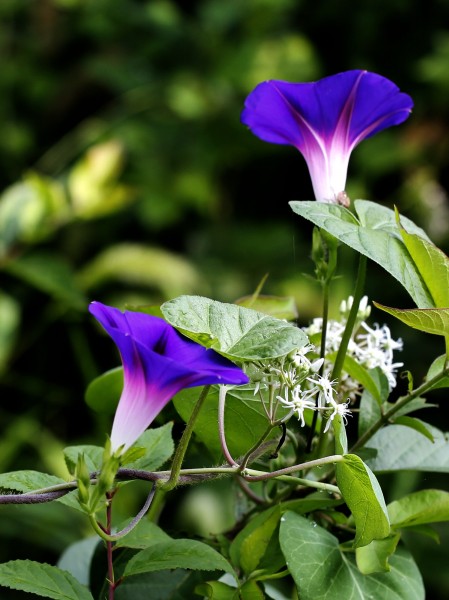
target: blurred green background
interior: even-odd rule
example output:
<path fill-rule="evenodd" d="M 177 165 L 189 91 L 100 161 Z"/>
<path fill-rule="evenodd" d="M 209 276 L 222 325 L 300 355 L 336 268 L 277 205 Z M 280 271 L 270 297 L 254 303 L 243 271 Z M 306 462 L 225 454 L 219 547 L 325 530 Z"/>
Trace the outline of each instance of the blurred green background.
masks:
<path fill-rule="evenodd" d="M 338 0 L 188 0 L 1 0 L 0 5 L 0 278 L 0 425 L 0 471 L 37 468 L 65 475 L 59 449 L 70 443 L 102 443 L 112 417 L 94 413 L 83 401 L 85 387 L 93 377 L 119 363 L 115 349 L 87 314 L 88 301 L 95 299 L 112 304 L 156 304 L 182 293 L 202 294 L 227 302 L 252 292 L 266 273 L 270 273 L 263 292 L 296 297 L 301 323 L 316 315 L 320 292 L 303 274 L 314 270 L 309 257 L 311 227 L 292 215 L 287 200 L 313 198 L 305 162 L 293 148 L 265 144 L 251 135 L 238 121 L 245 97 L 258 82 L 271 78 L 305 82 L 348 69 L 365 68 L 390 78 L 415 99 L 415 109 L 409 121 L 361 144 L 351 159 L 347 190 L 350 198 L 366 198 L 394 206 L 421 225 L 442 249 L 449 247 L 449 2 L 445 0 Z M 87 531 L 83 520 L 69 531 L 63 507 L 0 508 L 0 561 L 24 557 L 55 562 L 63 547 Z M 442 528 L 442 545 L 410 541 L 434 597 L 447 598 L 449 578 L 445 565 L 449 534 Z M 402 358 L 419 382 L 433 358 L 445 351 L 441 340 L 423 334 L 419 337 L 394 322 L 393 335 L 406 341 Z M 370 298 L 399 308 L 413 305 L 407 294 L 378 267 L 370 264 L 367 289 Z M 447 477 L 405 476 L 385 479 L 388 501 L 416 486 L 449 488 Z M 350 290 L 354 256 L 343 250 L 342 276 L 334 285 L 333 313 Z M 440 426 L 449 426 L 445 394 L 440 395 L 442 410 L 423 417 Z M 162 420 L 173 415 L 169 406 Z M 372 320 L 386 320 L 377 312 Z"/>

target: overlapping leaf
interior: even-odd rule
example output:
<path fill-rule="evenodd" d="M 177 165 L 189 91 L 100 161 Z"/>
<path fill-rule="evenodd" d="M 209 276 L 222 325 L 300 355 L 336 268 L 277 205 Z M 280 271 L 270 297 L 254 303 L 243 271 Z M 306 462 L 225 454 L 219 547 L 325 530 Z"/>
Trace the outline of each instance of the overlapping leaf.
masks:
<path fill-rule="evenodd" d="M 165 303 L 161 307 L 162 313 L 167 321 L 192 339 L 223 354 L 233 360 L 259 360 L 283 356 L 295 349 L 304 346 L 307 342 L 307 337 L 301 329 L 287 322 L 250 309 L 233 304 L 221 303 L 201 296 L 182 296 Z"/>
<path fill-rule="evenodd" d="M 315 523 L 289 511 L 281 518 L 280 539 L 281 547 L 298 590 L 298 596 L 303 600 L 331 600 L 340 599 L 365 600 L 369 598 L 387 600 L 398 600 L 398 598 L 410 600 L 424 600 L 425 594 L 420 574 L 410 554 L 401 548 L 389 560 L 391 570 L 387 573 L 379 573 L 364 575 L 356 567 L 354 555 L 340 548 L 338 539 Z"/>
<path fill-rule="evenodd" d="M 371 202 L 363 200 L 355 200 L 354 205 L 358 218 L 346 208 L 335 204 L 328 204 L 316 202 L 291 202 L 290 205 L 295 213 L 304 217 L 333 235 L 342 242 L 379 264 L 396 279 L 402 284 L 420 308 L 429 308 L 434 306 L 432 296 L 400 235 L 394 211 Z M 428 239 L 424 231 L 419 228 L 410 220 L 401 218 L 408 231 L 426 240 Z"/>

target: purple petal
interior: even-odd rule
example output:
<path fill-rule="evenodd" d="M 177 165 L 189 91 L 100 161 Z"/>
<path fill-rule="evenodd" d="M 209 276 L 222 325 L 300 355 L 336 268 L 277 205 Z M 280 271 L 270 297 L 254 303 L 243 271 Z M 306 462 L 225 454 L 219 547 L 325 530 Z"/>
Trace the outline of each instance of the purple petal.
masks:
<path fill-rule="evenodd" d="M 127 449 L 138 438 L 175 394 L 184 388 L 210 384 L 243 384 L 249 381 L 244 372 L 228 360 L 212 350 L 207 349 L 184 337 L 162 319 L 136 312 L 121 311 L 94 301 L 88 309 L 101 324 L 117 345 L 121 356 L 124 369 L 124 389 L 115 416 L 111 435 L 112 449 L 117 450 L 122 444 Z"/>
<path fill-rule="evenodd" d="M 379 75 L 359 70 L 353 70 L 334 75 L 313 83 L 294 83 L 272 80 L 259 84 L 247 98 L 241 119 L 255 135 L 268 142 L 295 146 L 303 155 L 308 165 L 317 201 L 334 202 L 339 193 L 344 191 L 348 163 L 351 151 L 361 140 L 391 126 L 403 122 L 410 114 L 413 103 L 408 95 L 400 92 L 394 83 Z"/>

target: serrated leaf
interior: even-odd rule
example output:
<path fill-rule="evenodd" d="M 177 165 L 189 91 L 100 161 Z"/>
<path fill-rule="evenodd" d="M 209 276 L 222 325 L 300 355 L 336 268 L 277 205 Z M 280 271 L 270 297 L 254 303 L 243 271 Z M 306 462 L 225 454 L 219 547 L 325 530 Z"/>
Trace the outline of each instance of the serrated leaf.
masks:
<path fill-rule="evenodd" d="M 389 307 L 373 302 L 376 307 L 390 314 L 404 323 L 411 327 L 427 333 L 444 336 L 449 336 L 449 308 L 400 309 Z"/>
<path fill-rule="evenodd" d="M 394 211 L 371 202 L 363 200 L 356 200 L 354 204 L 359 220 L 347 209 L 339 205 L 316 202 L 290 202 L 293 211 L 335 236 L 339 240 L 377 263 L 381 266 L 403 285 L 419 307 L 425 308 L 434 306 L 432 297 L 405 245 L 400 235 Z M 402 219 L 408 230 L 425 238 L 426 234 L 409 220 Z"/>
<path fill-rule="evenodd" d="M 32 470 L 22 470 L 18 471 L 0 474 L 0 488 L 7 490 L 12 490 L 24 493 L 55 485 L 66 483 L 66 481 L 58 477 Z"/>
<path fill-rule="evenodd" d="M 336 466 L 336 474 L 337 484 L 345 501 L 352 513 L 356 526 L 356 536 L 354 542 L 355 548 L 369 544 L 372 540 L 385 538 L 390 532 L 390 528 L 387 510 L 381 489 L 374 475 L 364 462 L 357 455 L 347 454 Z"/>
<path fill-rule="evenodd" d="M 260 438 L 267 428 L 267 419 L 260 401 L 251 390 L 244 390 L 235 388 L 227 391 L 225 415 L 225 426 L 227 443 L 230 451 L 236 457 L 244 455 Z M 195 422 L 194 431 L 199 440 L 204 444 L 218 461 L 222 453 L 217 426 L 211 426 L 211 423 L 218 424 L 218 387 L 212 387 Z M 183 390 L 174 397 L 173 402 L 177 411 L 184 421 L 188 420 L 198 398 L 198 390 L 190 388 Z"/>
<path fill-rule="evenodd" d="M 125 536 L 116 541 L 115 548 L 122 547 L 138 549 L 144 549 L 157 543 L 167 541 L 171 539 L 168 534 L 154 523 L 146 520 L 141 520 L 133 530 Z M 118 527 L 119 530 L 123 529 L 130 521 L 130 519 Z"/>
<path fill-rule="evenodd" d="M 428 426 L 422 421 L 416 418 L 407 416 L 400 416 L 395 418 L 394 418 L 393 422 L 396 424 L 403 425 L 412 429 L 422 434 L 433 443 L 434 439 L 432 434 L 428 428 Z"/>
<path fill-rule="evenodd" d="M 230 564 L 222 555 L 206 544 L 195 540 L 179 539 L 164 542 L 160 542 L 137 553 L 128 563 L 123 574 L 125 578 L 139 574 L 168 569 L 180 568 L 206 571 L 217 570 L 228 572 L 235 576 L 235 572 Z"/>
<path fill-rule="evenodd" d="M 401 528 L 427 524 L 437 522 L 449 521 L 449 492 L 435 489 L 428 489 L 415 492 L 389 504 L 387 507 L 392 527 L 396 529 Z"/>
<path fill-rule="evenodd" d="M 302 330 L 291 324 L 256 311 L 233 304 L 226 304 L 198 296 L 183 296 L 162 304 L 161 309 L 166 320 L 193 340 L 217 351 L 233 360 L 259 360 L 283 356 L 298 348 L 303 347 L 307 342 L 307 337 Z"/>
<path fill-rule="evenodd" d="M 298 595 L 301 600 L 333 600 L 340 599 L 365 600 L 369 598 L 387 600 L 398 600 L 398 598 L 410 600 L 424 600 L 425 594 L 421 576 L 412 556 L 405 549 L 399 549 L 390 560 L 391 571 L 387 573 L 378 573 L 370 575 L 362 575 L 358 569 L 353 555 L 340 549 L 338 539 L 326 530 L 305 518 L 290 512 L 284 515 L 281 521 L 280 536 L 281 547 L 298 591 Z"/>
<path fill-rule="evenodd" d="M 67 305 L 78 310 L 85 311 L 88 303 L 86 298 L 80 290 L 76 282 L 75 277 L 68 263 L 64 261 L 61 257 L 50 253 L 40 251 L 35 253 L 22 256 L 8 263 L 5 269 L 11 274 L 23 280 Z"/>
<path fill-rule="evenodd" d="M 118 404 L 123 388 L 124 379 L 123 374 L 123 367 L 117 367 L 106 372 L 91 381 L 85 392 L 85 400 L 88 406 L 97 412 L 108 414 L 114 414 Z"/>
<path fill-rule="evenodd" d="M 86 587 L 81 584 L 69 573 L 51 565 L 39 563 L 27 560 L 15 560 L 0 565 L 0 585 L 9 588 L 26 592 L 55 600 L 93 600 L 93 597 Z"/>
<path fill-rule="evenodd" d="M 426 424 L 434 439 L 434 444 L 421 434 L 401 425 L 389 425 L 379 430 L 367 444 L 368 448 L 375 451 L 375 456 L 368 458 L 366 462 L 374 472 L 388 472 L 400 470 L 412 470 L 449 473 L 449 435 L 428 424 Z"/>
<path fill-rule="evenodd" d="M 391 569 L 389 562 L 389 559 L 395 551 L 400 538 L 400 534 L 395 534 L 381 540 L 373 540 L 370 544 L 356 549 L 356 561 L 358 569 L 362 574 L 366 575 L 374 573 L 387 572 Z"/>

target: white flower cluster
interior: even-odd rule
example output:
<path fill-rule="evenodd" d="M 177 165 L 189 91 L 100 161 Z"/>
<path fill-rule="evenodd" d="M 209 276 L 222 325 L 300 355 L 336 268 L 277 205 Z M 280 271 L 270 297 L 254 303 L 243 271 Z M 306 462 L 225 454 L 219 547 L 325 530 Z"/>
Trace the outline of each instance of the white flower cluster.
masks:
<path fill-rule="evenodd" d="M 339 381 L 338 394 L 335 388 L 337 382 L 329 380 L 332 364 L 316 357 L 320 350 L 312 344 L 308 344 L 275 363 L 254 365 L 256 372 L 252 374 L 252 380 L 256 382 L 254 394 L 261 393 L 265 390 L 271 390 L 269 408 L 265 408 L 268 418 L 273 419 L 276 412 L 276 402 L 290 411 L 281 420 L 286 421 L 295 413 L 302 426 L 305 426 L 305 410 L 324 412 L 327 417 L 325 431 L 327 431 L 336 415 L 340 415 L 346 425 L 350 412 L 349 405 L 355 398 L 361 386 L 344 371 Z M 385 373 L 391 390 L 396 384 L 395 372 L 403 363 L 393 362 L 393 351 L 402 349 L 402 340 L 392 340 L 390 330 L 386 325 L 369 327 L 365 321 L 371 311 L 365 296 L 359 304 L 356 332 L 351 339 L 348 348 L 348 354 L 361 365 L 369 369 L 378 367 Z M 341 320 L 328 320 L 326 343 L 326 354 L 336 352 L 340 347 L 349 311 L 353 301 L 351 297 L 341 305 Z M 309 336 L 322 333 L 322 318 L 316 318 L 304 331 Z"/>
<path fill-rule="evenodd" d="M 397 369 L 403 366 L 403 362 L 394 362 L 393 351 L 402 350 L 403 344 L 401 339 L 395 340 L 391 337 L 391 333 L 387 325 L 380 326 L 376 324 L 371 328 L 364 320 L 370 315 L 370 308 L 366 295 L 361 301 L 359 306 L 357 331 L 350 341 L 348 348 L 348 355 L 368 369 L 379 367 L 388 379 L 390 391 L 396 386 L 396 377 Z M 352 305 L 352 296 L 346 302 L 342 302 L 340 309 L 342 316 L 341 321 L 329 320 L 326 335 L 326 354 L 337 351 L 341 343 L 348 313 Z M 348 394 L 353 400 L 359 385 L 345 373 L 342 378 L 348 390 Z M 322 318 L 316 318 L 309 327 L 304 328 L 305 333 L 310 336 L 322 331 Z"/>

